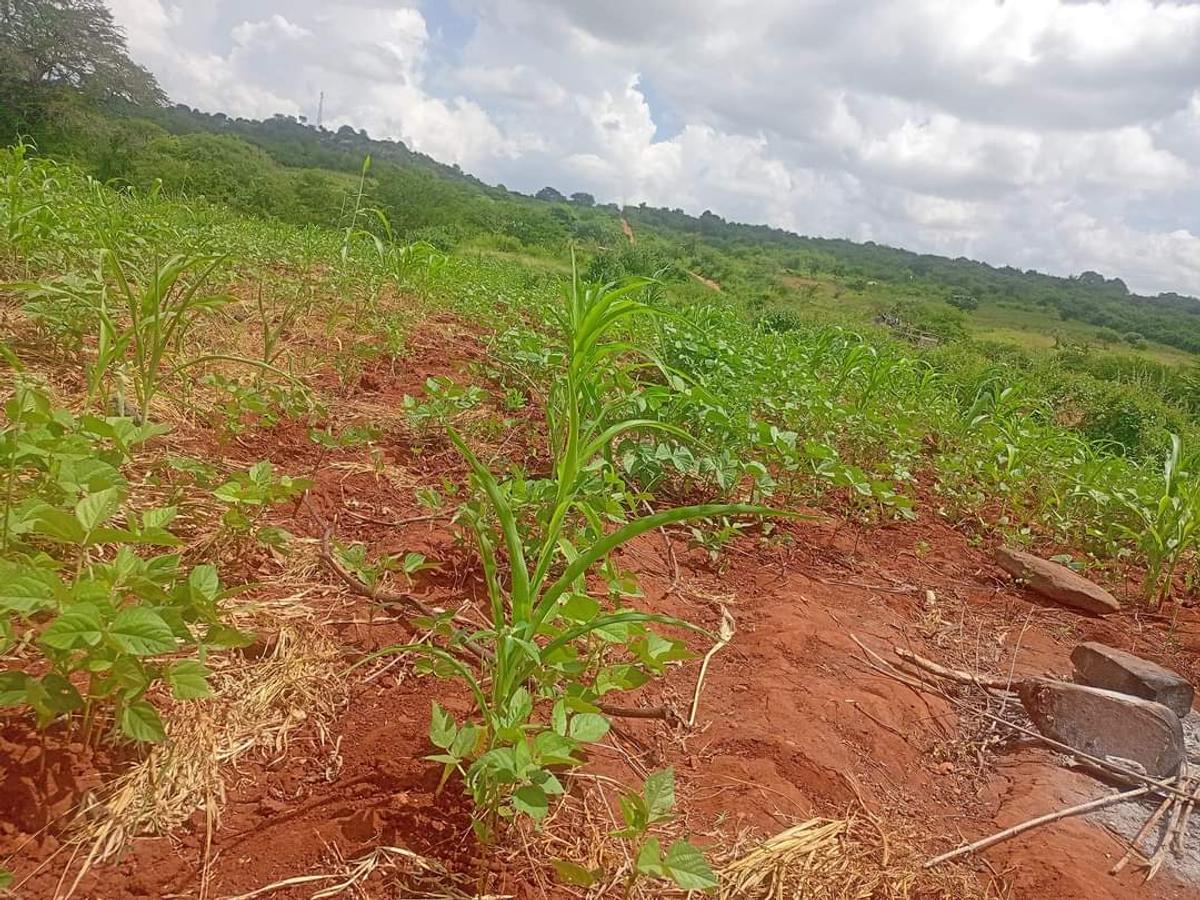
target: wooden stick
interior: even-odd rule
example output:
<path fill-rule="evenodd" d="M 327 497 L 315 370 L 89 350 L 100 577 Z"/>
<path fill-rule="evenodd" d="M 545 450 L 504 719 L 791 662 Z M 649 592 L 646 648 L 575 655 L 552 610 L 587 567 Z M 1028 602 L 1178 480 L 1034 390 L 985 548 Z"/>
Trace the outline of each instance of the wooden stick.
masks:
<path fill-rule="evenodd" d="M 918 655 L 902 647 L 894 646 L 893 651 L 900 659 L 945 679 L 968 684 L 991 690 L 1009 691 L 1014 690 L 1013 685 L 1018 685 L 1022 682 L 1011 682 L 1005 679 L 997 679 L 948 668 Z"/>
<path fill-rule="evenodd" d="M 1152 815 L 1148 818 L 1130 844 L 1126 853 L 1110 870 L 1110 875 L 1116 875 L 1125 867 L 1135 854 L 1141 855 L 1138 846 L 1160 819 L 1177 800 L 1173 795 L 1165 798 Z"/>
<path fill-rule="evenodd" d="M 1085 761 L 1111 774 L 1120 776 L 1128 781 L 1153 787 L 1158 792 L 1188 799 L 1192 796 L 1169 782 L 1154 779 L 1144 774 L 1091 755 L 1039 733 L 982 710 L 970 709 L 971 713 L 982 717 L 1032 738 L 1063 753 Z M 849 637 L 867 654 L 869 664 L 872 659 L 879 663 L 870 663 L 876 670 L 892 679 L 928 693 L 933 693 L 930 683 L 920 681 L 907 673 L 902 673 L 872 650 L 864 645 L 854 634 Z M 938 695 L 960 710 L 967 705 L 942 691 L 937 691 Z"/>
<path fill-rule="evenodd" d="M 986 848 L 1037 827 L 1072 816 L 1081 814 L 1150 793 L 1154 789 L 1148 786 L 1143 786 L 1116 794 L 1107 796 L 1029 820 L 926 861 L 922 867 L 928 869 L 940 864 Z"/>
<path fill-rule="evenodd" d="M 1181 855 L 1185 852 L 1186 848 L 1185 844 L 1188 830 L 1189 821 L 1197 799 L 1197 794 L 1194 792 L 1192 798 L 1184 802 L 1184 806 L 1180 826 L 1175 835 L 1174 851 L 1177 855 Z M 1193 781 L 1192 788 L 1196 788 L 1197 783 Z"/>
<path fill-rule="evenodd" d="M 1154 877 L 1164 863 L 1173 840 L 1174 835 L 1179 824 L 1185 803 L 1176 798 L 1171 813 L 1171 817 L 1165 834 L 1158 848 L 1149 860 L 1145 880 L 1148 881 Z"/>
<path fill-rule="evenodd" d="M 613 717 L 639 719 L 657 719 L 667 721 L 675 720 L 677 717 L 673 710 L 663 706 L 642 708 L 636 707 L 627 707 L 615 706 L 602 703 L 595 704 L 603 714 Z"/>
<path fill-rule="evenodd" d="M 975 713 L 1035 739 L 1065 754 L 1079 758 L 1105 771 L 1131 781 L 1148 786 L 1160 793 L 1170 794 L 1187 800 L 1191 795 L 1167 781 L 1161 781 L 1139 772 L 1091 755 L 1041 734 L 978 709 Z"/>

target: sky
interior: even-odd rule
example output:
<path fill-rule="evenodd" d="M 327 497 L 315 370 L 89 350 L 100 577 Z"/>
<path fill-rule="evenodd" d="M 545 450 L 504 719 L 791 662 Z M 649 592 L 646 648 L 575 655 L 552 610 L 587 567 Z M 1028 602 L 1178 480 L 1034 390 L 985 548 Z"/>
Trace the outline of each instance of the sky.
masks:
<path fill-rule="evenodd" d="M 1134 291 L 1200 293 L 1200 0 L 430 0 L 108 0 L 135 59 L 152 70 L 173 100 L 208 111 L 262 119 L 278 113 L 315 118 L 323 90 L 325 127 L 352 126 L 378 138 L 392 138 L 483 179 L 528 193 L 548 184 L 566 193 L 585 190 L 600 200 L 714 212 L 730 220 L 765 223 L 810 235 L 841 237 L 1065 275 L 1090 270 L 1124 278 Z"/>

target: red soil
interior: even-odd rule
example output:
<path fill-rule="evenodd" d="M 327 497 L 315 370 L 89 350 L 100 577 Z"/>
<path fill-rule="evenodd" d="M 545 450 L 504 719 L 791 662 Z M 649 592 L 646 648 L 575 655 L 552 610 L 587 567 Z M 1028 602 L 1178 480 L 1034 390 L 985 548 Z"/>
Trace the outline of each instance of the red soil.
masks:
<path fill-rule="evenodd" d="M 679 537 L 672 542 L 679 567 L 678 583 L 659 535 L 644 537 L 620 553 L 620 565 L 637 573 L 647 607 L 716 628 L 724 602 L 738 623 L 735 639 L 712 659 L 695 732 L 667 741 L 661 722 L 622 722 L 622 727 L 647 747 L 646 766 L 674 765 L 686 822 L 694 833 L 733 836 L 747 826 L 765 837 L 812 815 L 840 816 L 860 800 L 887 821 L 916 828 L 935 852 L 1106 790 L 1034 747 L 1013 748 L 985 767 L 965 750 L 953 707 L 871 671 L 851 635 L 886 656 L 894 644 L 952 664 L 1017 675 L 1067 670 L 1069 649 L 1079 640 L 1101 640 L 1141 652 L 1196 677 L 1200 632 L 1189 610 L 1173 643 L 1163 623 L 1127 615 L 1099 621 L 1041 605 L 1003 579 L 983 550 L 926 512 L 919 522 L 859 529 L 831 518 L 783 525 L 768 543 L 748 536 L 726 550 L 721 571 Z M 468 701 L 452 684 L 410 675 L 350 685 L 350 703 L 331 728 L 340 762 L 311 735 L 294 742 L 284 760 L 243 759 L 228 773 L 228 801 L 212 839 L 209 898 L 241 894 L 288 877 L 329 871 L 336 858 L 353 859 L 380 845 L 404 847 L 441 862 L 473 889 L 530 898 L 544 895 L 518 866 L 474 842 L 467 803 L 454 784 L 436 794 L 437 768 L 424 760 L 430 701 L 465 714 Z M 420 550 L 443 564 L 417 584 L 434 605 L 453 605 L 480 589 L 474 559 L 444 522 L 427 521 L 396 528 L 385 522 L 418 514 L 410 489 L 332 463 L 366 459 L 361 448 L 321 456 L 298 424 L 250 434 L 218 455 L 236 452 L 238 464 L 266 457 L 295 475 L 320 462 L 311 504 L 345 539 L 366 541 L 374 552 Z M 85 757 L 53 728 L 42 739 L 11 718 L 0 733 L 0 861 L 13 853 L 22 898 L 50 898 L 71 855 L 60 851 L 66 814 L 120 762 Z M 1196 896 L 1166 873 L 1145 887 L 1131 869 L 1116 879 L 1105 873 L 1124 849 L 1099 826 L 1070 819 L 1004 843 L 975 860 L 981 875 L 1019 898 L 1159 898 Z M 100 866 L 83 879 L 75 896 L 111 899 L 201 895 L 206 823 L 199 813 L 171 838 L 140 838 L 118 862 Z M 399 408 L 399 396 L 417 393 L 427 374 L 469 375 L 467 364 L 481 353 L 468 339 L 433 338 L 402 366 L 370 368 L 347 400 Z M 464 474 L 447 448 L 417 447 L 391 434 L 379 443 L 389 463 L 431 487 Z M 376 624 L 325 625 L 351 657 L 410 637 L 405 627 L 376 612 Z M 628 703 L 672 702 L 686 710 L 699 668 L 698 659 L 674 670 Z M 306 508 L 276 510 L 276 522 L 299 535 L 317 536 L 322 528 Z M 339 596 L 331 576 L 322 574 L 328 590 L 305 601 L 317 608 Z M 276 891 L 270 897 L 308 897 L 325 883 Z M 211 438 L 195 437 L 198 456 Z M 525 448 L 505 446 L 510 459 Z"/>

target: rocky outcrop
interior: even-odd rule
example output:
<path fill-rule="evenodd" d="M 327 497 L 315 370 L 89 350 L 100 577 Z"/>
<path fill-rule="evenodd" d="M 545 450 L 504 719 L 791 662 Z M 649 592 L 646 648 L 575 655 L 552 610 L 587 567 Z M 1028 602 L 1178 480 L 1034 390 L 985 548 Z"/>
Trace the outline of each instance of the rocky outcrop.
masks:
<path fill-rule="evenodd" d="M 1194 695 L 1193 685 L 1177 673 L 1130 653 L 1095 642 L 1078 645 L 1070 656 L 1077 673 L 1077 680 L 1089 686 L 1131 695 L 1163 704 L 1182 719 L 1191 711 Z"/>
<path fill-rule="evenodd" d="M 1098 758 L 1129 761 L 1141 766 L 1150 777 L 1167 778 L 1178 770 L 1185 754 L 1183 729 L 1179 717 L 1164 705 L 1125 694 L 1072 683 L 1035 678 L 1022 683 L 1018 691 L 1022 703 L 1038 730 L 1047 737 Z"/>
<path fill-rule="evenodd" d="M 1019 550 L 1003 547 L 996 549 L 995 556 L 997 564 L 1008 573 L 1025 581 L 1031 590 L 1057 603 L 1097 615 L 1106 615 L 1120 610 L 1120 604 L 1108 591 L 1064 566 Z"/>

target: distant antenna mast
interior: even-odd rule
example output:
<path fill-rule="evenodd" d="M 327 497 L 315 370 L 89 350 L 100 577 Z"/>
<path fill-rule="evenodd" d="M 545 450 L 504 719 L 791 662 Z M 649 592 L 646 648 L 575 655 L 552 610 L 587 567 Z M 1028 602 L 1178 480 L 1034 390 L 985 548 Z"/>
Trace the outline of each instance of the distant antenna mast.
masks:
<path fill-rule="evenodd" d="M 318 129 L 322 128 L 323 122 L 324 92 L 325 91 L 321 91 L 319 97 L 319 102 L 317 114 L 317 127 Z"/>

